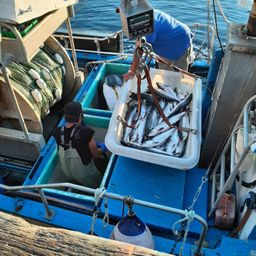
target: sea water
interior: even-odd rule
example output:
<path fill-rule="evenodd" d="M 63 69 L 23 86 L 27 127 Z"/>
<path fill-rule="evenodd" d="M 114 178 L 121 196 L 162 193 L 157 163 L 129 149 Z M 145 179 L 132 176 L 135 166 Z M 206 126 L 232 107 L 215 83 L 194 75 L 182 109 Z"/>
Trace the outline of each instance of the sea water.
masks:
<path fill-rule="evenodd" d="M 79 3 L 75 5 L 75 10 L 76 16 L 72 20 L 72 26 L 74 30 L 78 29 L 87 32 L 94 31 L 98 31 L 103 33 L 108 32 L 114 32 L 121 29 L 121 23 L 119 15 L 116 13 L 116 9 L 119 5 L 121 0 L 79 0 Z M 198 23 L 207 24 L 207 0 L 186 0 L 182 1 L 178 0 L 148 0 L 152 7 L 163 11 L 192 27 L 193 24 Z M 248 8 L 239 8 L 237 4 L 238 0 L 219 0 L 226 16 L 230 22 L 241 23 L 247 23 L 251 0 L 247 0 L 248 4 Z M 225 22 L 216 4 L 216 11 L 218 29 L 220 37 L 224 42 L 226 39 L 227 22 Z M 212 21 L 214 17 L 213 11 L 211 14 Z M 211 1 L 211 10 L 213 10 L 212 1 Z M 215 0 L 215 4 L 219 1 Z"/>

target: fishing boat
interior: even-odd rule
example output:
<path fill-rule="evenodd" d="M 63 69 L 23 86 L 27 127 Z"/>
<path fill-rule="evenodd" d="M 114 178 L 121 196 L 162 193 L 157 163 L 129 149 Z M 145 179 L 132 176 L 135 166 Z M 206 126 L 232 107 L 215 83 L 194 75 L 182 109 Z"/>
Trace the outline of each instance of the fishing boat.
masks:
<path fill-rule="evenodd" d="M 153 8 L 145 1 L 121 1 L 119 11 L 124 30 L 108 35 L 96 34 L 90 35 L 72 31 L 70 20 L 74 15 L 73 6 L 77 0 L 25 1 L 1 1 L 0 26 L 1 31 L 0 50 L 1 75 L 0 82 L 0 210 L 17 215 L 31 221 L 142 246 L 174 255 L 256 255 L 256 176 L 255 155 L 256 151 L 255 104 L 256 99 L 255 78 L 255 24 L 256 2 L 252 6 L 248 24 L 228 23 L 227 45 L 219 47 L 214 40 L 218 31 L 209 24 L 194 24 L 194 35 L 205 33 L 206 38 L 197 49 L 196 57 L 188 72 L 178 69 L 171 71 L 156 69 L 157 62 L 149 45 L 144 45 L 144 56 L 141 60 L 141 72 L 149 72 L 150 79 L 142 81 L 142 95 L 151 81 L 154 85 L 153 93 L 160 89 L 155 86 L 163 83 L 170 84 L 171 89 L 180 90 L 185 95 L 177 94 L 170 104 L 173 109 L 190 95 L 190 101 L 178 108 L 176 114 L 185 111 L 172 128 L 163 124 L 168 133 L 164 140 L 175 137 L 179 141 L 186 141 L 184 150 L 178 151 L 177 144 L 169 151 L 160 147 L 159 139 L 154 141 L 153 129 L 146 135 L 137 135 L 128 141 L 124 135 L 129 127 L 128 113 L 136 105 L 139 109 L 137 119 L 139 126 L 152 114 L 146 112 L 149 105 L 139 105 L 138 86 L 136 77 L 125 84 L 112 110 L 102 103 L 102 87 L 109 76 L 126 74 L 132 61 L 132 54 L 124 52 L 123 32 L 132 40 L 152 31 Z M 55 128 L 64 125 L 62 108 L 69 101 L 77 101 L 82 104 L 84 113 L 83 122 L 95 130 L 95 140 L 100 144 L 105 143 L 109 151 L 109 160 L 103 177 L 97 189 L 70 182 L 61 171 L 57 145 L 52 135 Z M 65 33 L 57 30 L 64 21 L 67 28 Z M 134 105 L 129 105 L 133 92 L 136 96 Z M 181 121 L 189 113 L 189 122 Z M 146 62 L 151 56 L 152 62 Z"/>

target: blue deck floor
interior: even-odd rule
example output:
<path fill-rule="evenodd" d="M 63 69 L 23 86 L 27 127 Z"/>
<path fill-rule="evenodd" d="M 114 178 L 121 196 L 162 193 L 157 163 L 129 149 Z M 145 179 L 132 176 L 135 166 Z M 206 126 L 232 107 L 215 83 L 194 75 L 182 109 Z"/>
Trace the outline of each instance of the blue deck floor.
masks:
<path fill-rule="evenodd" d="M 114 167 L 112 176 L 106 191 L 124 195 L 129 195 L 137 199 L 180 209 L 184 209 L 191 204 L 195 192 L 201 181 L 201 178 L 205 171 L 197 168 L 188 171 L 184 171 L 165 167 L 123 157 L 118 157 L 117 161 Z M 139 206 L 134 206 L 134 209 L 138 217 L 152 227 L 159 227 L 165 230 L 171 230 L 173 223 L 178 220 L 180 216 Z M 207 198 L 206 194 L 205 185 L 196 207 L 196 212 L 204 218 L 206 217 Z M 109 200 L 109 214 L 117 218 L 121 218 L 123 206 L 121 202 Z M 191 227 L 190 231 L 197 234 L 201 231 L 201 227 L 195 223 Z M 125 213 L 126 215 L 127 209 L 126 207 Z"/>

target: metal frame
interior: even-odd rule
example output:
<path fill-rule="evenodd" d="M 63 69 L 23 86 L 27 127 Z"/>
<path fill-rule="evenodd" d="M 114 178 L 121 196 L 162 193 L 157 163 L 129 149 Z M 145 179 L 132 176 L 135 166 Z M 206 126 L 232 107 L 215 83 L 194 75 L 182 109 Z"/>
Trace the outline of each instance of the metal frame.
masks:
<path fill-rule="evenodd" d="M 68 188 L 77 190 L 95 195 L 98 194 L 98 189 L 94 189 L 70 183 L 53 183 L 51 184 L 37 185 L 17 186 L 13 186 L 13 187 L 5 185 L 0 184 L 0 188 L 8 191 L 31 190 L 38 190 L 46 212 L 45 218 L 49 220 L 53 217 L 55 213 L 50 209 L 46 198 L 43 192 L 43 188 Z M 168 212 L 171 213 L 180 215 L 187 216 L 188 212 L 187 211 L 161 205 L 137 199 L 133 199 L 133 203 L 138 205 Z M 199 238 L 197 247 L 195 255 L 200 255 L 201 248 L 202 248 L 205 237 L 208 230 L 208 225 L 206 221 L 200 216 L 194 213 L 194 217 L 202 226 L 202 231 Z M 126 196 L 117 195 L 119 194 L 109 193 L 106 190 L 101 192 L 101 198 L 108 198 L 120 201 L 125 201 Z"/>
<path fill-rule="evenodd" d="M 11 99 L 14 104 L 15 110 L 16 111 L 19 122 L 24 133 L 25 139 L 26 141 L 30 141 L 29 137 L 29 133 L 24 119 L 15 94 L 9 78 L 8 71 L 7 73 L 6 65 L 12 61 L 13 59 L 11 55 L 10 58 L 2 61 L 0 64 L 1 69 L 2 73 L 3 76 L 7 86 L 6 86 L 9 93 Z M 0 46 L 1 48 L 1 43 Z"/>
<path fill-rule="evenodd" d="M 226 191 L 230 190 L 233 185 L 235 181 L 235 178 L 239 171 L 239 168 L 243 162 L 249 152 L 251 147 L 256 141 L 252 141 L 249 145 L 249 128 L 248 124 L 249 120 L 248 117 L 249 113 L 249 109 L 253 101 L 256 101 L 256 96 L 252 96 L 247 102 L 244 107 L 228 140 L 216 165 L 214 169 L 210 178 L 212 182 L 211 207 L 207 217 L 211 217 L 221 199 Z M 241 123 L 243 120 L 244 134 L 244 150 L 236 165 L 235 162 L 235 138 L 237 130 L 241 127 Z M 230 175 L 224 183 L 225 175 L 225 169 L 226 171 L 225 164 L 226 154 L 230 148 Z M 215 200 L 216 194 L 216 175 L 220 167 L 220 191 L 218 196 Z"/>
<path fill-rule="evenodd" d="M 100 44 L 99 43 L 114 37 L 118 35 L 120 36 L 120 45 L 121 53 L 124 53 L 123 33 L 123 30 L 121 30 L 114 33 L 104 37 L 98 37 L 80 36 L 73 36 L 72 35 L 73 39 L 86 40 L 90 40 L 95 42 L 97 49 L 97 51 L 87 51 L 90 52 L 99 53 L 103 53 L 105 54 L 110 52 L 102 52 L 100 48 Z M 61 35 L 55 34 L 54 37 L 62 39 L 67 39 L 70 37 L 67 35 Z M 118 55 L 118 53 L 112 53 L 112 55 Z M 84 51 L 81 49 L 75 49 L 80 51 Z M 67 46 L 66 49 L 69 49 Z"/>

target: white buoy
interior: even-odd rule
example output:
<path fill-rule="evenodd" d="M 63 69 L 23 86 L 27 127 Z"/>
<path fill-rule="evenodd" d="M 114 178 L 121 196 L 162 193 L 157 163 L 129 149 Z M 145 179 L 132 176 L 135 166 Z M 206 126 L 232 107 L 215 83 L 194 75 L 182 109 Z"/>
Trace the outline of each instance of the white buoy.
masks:
<path fill-rule="evenodd" d="M 43 68 L 42 71 L 43 76 L 46 80 L 50 80 L 51 78 L 51 76 L 49 70 L 45 68 Z"/>
<path fill-rule="evenodd" d="M 40 78 L 36 80 L 36 83 L 40 89 L 45 90 L 47 87 L 45 81 L 42 79 Z"/>
<path fill-rule="evenodd" d="M 128 214 L 128 215 L 123 218 L 114 228 L 112 232 L 110 237 L 111 239 L 136 245 L 141 246 L 152 249 L 154 249 L 154 241 L 151 232 L 145 223 L 140 220 L 135 214 L 131 215 Z"/>
<path fill-rule="evenodd" d="M 55 91 L 55 96 L 57 101 L 60 101 L 61 99 L 62 94 L 62 90 L 58 88 L 56 88 Z"/>
<path fill-rule="evenodd" d="M 42 96 L 39 90 L 37 89 L 35 89 L 31 91 L 31 93 L 36 102 L 39 103 L 42 101 Z"/>
<path fill-rule="evenodd" d="M 67 75 L 66 74 L 66 68 L 63 66 L 61 67 L 62 69 L 63 76 Z"/>
<path fill-rule="evenodd" d="M 40 77 L 39 73 L 35 70 L 34 69 L 30 69 L 28 72 L 29 75 L 35 80 L 39 79 Z"/>
<path fill-rule="evenodd" d="M 64 63 L 63 59 L 60 54 L 56 53 L 55 54 L 55 58 L 58 63 L 62 65 Z"/>

